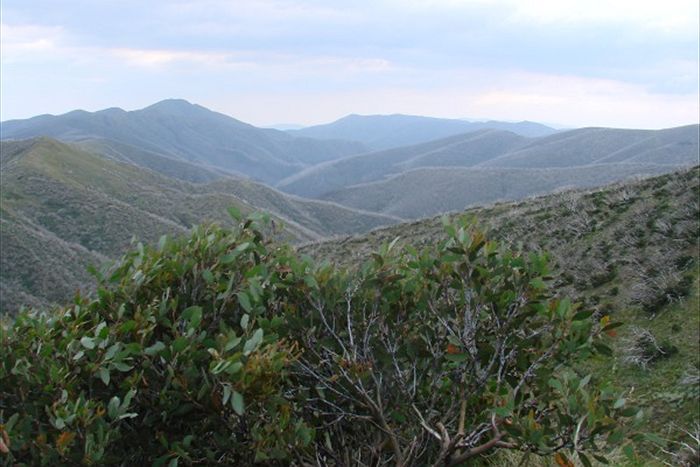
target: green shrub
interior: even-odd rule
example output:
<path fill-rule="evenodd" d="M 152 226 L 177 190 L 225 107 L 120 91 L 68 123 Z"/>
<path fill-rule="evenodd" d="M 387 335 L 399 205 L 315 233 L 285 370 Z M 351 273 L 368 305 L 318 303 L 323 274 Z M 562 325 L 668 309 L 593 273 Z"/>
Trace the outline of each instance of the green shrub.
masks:
<path fill-rule="evenodd" d="M 563 463 L 572 454 L 584 462 L 626 439 L 625 420 L 637 414 L 604 383 L 580 371 L 582 360 L 611 354 L 602 338 L 620 324 L 593 320 L 593 312 L 551 296 L 546 255 L 521 256 L 488 241 L 472 222 L 462 219 L 446 225 L 447 239 L 423 251 L 387 244 L 358 270 L 347 271 L 299 257 L 289 247 L 268 242 L 260 218 L 242 220 L 236 228 L 201 227 L 182 240 L 162 239 L 154 249 L 138 244 L 109 273 L 99 274 L 100 284 L 95 300 L 77 297 L 75 303 L 54 314 L 23 312 L 0 336 L 0 428 L 9 463 L 57 465 L 94 464 L 143 465 L 289 463 L 339 465 L 391 463 L 398 466 L 431 464 L 457 465 L 500 448 L 544 455 L 554 455 Z"/>
<path fill-rule="evenodd" d="M 16 462 L 55 464 L 107 464 L 140 465 L 146 461 L 156 463 L 245 463 L 256 457 L 286 459 L 294 448 L 308 444 L 312 433 L 299 417 L 293 403 L 284 394 L 290 366 L 299 354 L 294 344 L 278 338 L 275 330 L 280 322 L 253 314 L 272 296 L 277 278 L 275 255 L 285 255 L 271 250 L 251 223 L 232 232 L 212 227 L 195 229 L 190 239 L 161 241 L 155 250 L 140 244 L 123 258 L 109 278 L 103 278 L 95 300 L 80 299 L 57 314 L 21 313 L 12 327 L 3 332 L 0 374 L 3 417 L 12 442 L 12 454 Z"/>

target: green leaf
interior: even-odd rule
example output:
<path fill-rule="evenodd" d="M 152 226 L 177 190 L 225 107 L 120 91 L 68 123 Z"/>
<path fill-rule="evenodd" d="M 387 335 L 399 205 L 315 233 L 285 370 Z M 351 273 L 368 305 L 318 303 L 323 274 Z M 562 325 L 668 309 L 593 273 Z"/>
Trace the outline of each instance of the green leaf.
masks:
<path fill-rule="evenodd" d="M 224 351 L 227 352 L 231 350 L 237 346 L 241 341 L 241 337 L 238 337 L 234 335 L 228 340 L 224 348 Z"/>
<path fill-rule="evenodd" d="M 189 342 L 187 338 L 183 337 L 179 337 L 174 340 L 172 344 L 172 348 L 174 352 L 180 352 L 186 348 Z"/>
<path fill-rule="evenodd" d="M 240 323 L 240 325 L 244 332 L 246 330 L 249 322 L 249 316 L 248 314 L 244 314 L 241 318 Z"/>
<path fill-rule="evenodd" d="M 183 318 L 187 320 L 190 328 L 198 328 L 201 322 L 202 318 L 202 308 L 198 306 L 192 306 L 185 309 L 182 314 Z"/>
<path fill-rule="evenodd" d="M 580 380 L 580 381 L 578 385 L 578 389 L 584 388 L 589 382 L 592 376 L 590 373 Z"/>
<path fill-rule="evenodd" d="M 607 325 L 603 328 L 602 329 L 603 332 L 606 332 L 621 326 L 625 323 L 619 322 L 614 322 Z"/>
<path fill-rule="evenodd" d="M 236 256 L 241 253 L 243 252 L 250 247 L 251 243 L 249 242 L 244 242 L 236 247 L 233 252 Z"/>
<path fill-rule="evenodd" d="M 103 367 L 102 366 L 99 370 L 99 376 L 105 386 L 108 386 L 110 381 L 110 373 L 108 369 Z"/>
<path fill-rule="evenodd" d="M 248 340 L 246 342 L 243 349 L 244 355 L 247 355 L 257 348 L 258 345 L 262 342 L 263 334 L 263 329 L 257 329 L 254 333 L 252 337 Z"/>
<path fill-rule="evenodd" d="M 214 277 L 212 273 L 209 269 L 206 269 L 202 271 L 202 276 L 207 284 L 212 284 L 214 281 Z"/>
<path fill-rule="evenodd" d="M 234 261 L 237 255 L 231 253 L 229 254 L 228 254 L 221 256 L 219 260 L 221 264 L 228 264 Z"/>
<path fill-rule="evenodd" d="M 112 419 L 116 419 L 120 405 L 120 400 L 117 396 L 113 396 L 108 404 L 107 412 L 109 417 Z"/>
<path fill-rule="evenodd" d="M 620 411 L 620 414 L 625 417 L 631 417 L 637 414 L 637 413 L 639 409 L 635 407 L 630 407 Z"/>
<path fill-rule="evenodd" d="M 591 316 L 592 316 L 593 312 L 592 310 L 588 310 L 586 311 L 582 311 L 575 314 L 572 319 L 574 321 L 581 321 L 587 319 Z"/>
<path fill-rule="evenodd" d="M 493 412 L 497 415 L 501 417 L 506 417 L 510 416 L 511 412 L 510 408 L 506 406 L 502 407 L 497 407 L 493 408 Z"/>
<path fill-rule="evenodd" d="M 236 373 L 242 369 L 243 365 L 241 362 L 235 362 L 226 368 L 226 373 L 232 375 Z"/>
<path fill-rule="evenodd" d="M 233 409 L 239 416 L 243 415 L 244 411 L 244 400 L 242 395 L 233 389 L 231 399 L 231 405 Z"/>
<path fill-rule="evenodd" d="M 571 307 L 571 303 L 569 299 L 565 298 L 560 301 L 559 302 L 556 309 L 556 313 L 560 318 L 564 318 L 569 311 Z"/>
<path fill-rule="evenodd" d="M 232 391 L 230 385 L 226 384 L 227 385 L 223 385 L 223 394 L 222 403 L 223 405 L 227 404 L 228 401 L 232 393 Z"/>
<path fill-rule="evenodd" d="M 603 355 L 608 356 L 612 356 L 613 354 L 612 349 L 611 349 L 607 346 L 601 343 L 596 342 L 593 345 L 596 350 Z"/>
<path fill-rule="evenodd" d="M 154 356 L 161 352 L 166 347 L 164 343 L 160 341 L 158 341 L 151 346 L 144 349 L 144 353 L 149 356 Z"/>
<path fill-rule="evenodd" d="M 613 408 L 615 409 L 619 409 L 625 406 L 626 400 L 623 398 L 618 398 L 614 404 Z"/>
<path fill-rule="evenodd" d="M 80 342 L 82 346 L 89 350 L 91 350 L 95 348 L 95 344 L 94 339 L 86 336 L 82 338 L 81 338 Z"/>
<path fill-rule="evenodd" d="M 563 393 L 563 387 L 560 381 L 556 379 L 550 379 L 548 382 L 549 386 Z"/>
<path fill-rule="evenodd" d="M 252 311 L 252 308 L 250 300 L 246 292 L 240 292 L 236 295 L 238 295 L 238 299 L 239 303 L 244 310 L 249 313 Z"/>
<path fill-rule="evenodd" d="M 122 362 L 113 362 L 112 365 L 114 368 L 121 372 L 127 372 L 134 368 L 132 367 L 134 366 L 126 364 Z"/>
<path fill-rule="evenodd" d="M 577 452 L 579 458 L 584 466 L 585 467 L 592 467 L 592 464 L 585 454 L 579 451 L 580 452 Z"/>

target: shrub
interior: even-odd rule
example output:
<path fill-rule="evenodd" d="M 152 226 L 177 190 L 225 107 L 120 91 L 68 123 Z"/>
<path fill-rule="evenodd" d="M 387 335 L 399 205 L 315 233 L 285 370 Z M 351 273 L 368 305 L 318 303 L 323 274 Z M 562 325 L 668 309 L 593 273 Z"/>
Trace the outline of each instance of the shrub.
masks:
<path fill-rule="evenodd" d="M 10 463 L 159 465 L 281 463 L 342 465 L 391 463 L 395 465 L 456 465 L 500 448 L 556 456 L 560 464 L 573 454 L 583 462 L 624 439 L 626 418 L 638 414 L 604 384 L 578 369 L 582 360 L 611 352 L 601 339 L 619 324 L 593 320 L 593 313 L 563 299 L 553 299 L 548 289 L 549 274 L 546 255 L 521 256 L 488 241 L 472 222 L 462 219 L 446 226 L 448 238 L 425 251 L 386 245 L 356 272 L 298 257 L 289 247 L 268 242 L 260 219 L 241 220 L 236 228 L 201 227 L 181 241 L 163 238 L 156 248 L 137 245 L 109 273 L 99 274 L 100 286 L 95 299 L 79 298 L 56 314 L 23 311 L 9 328 L 3 329 L 0 359 L 0 436 Z"/>
<path fill-rule="evenodd" d="M 623 357 L 622 359 L 624 363 L 636 366 L 646 370 L 650 364 L 660 359 L 667 358 L 679 351 L 676 347 L 666 341 L 659 343 L 655 337 L 649 330 L 636 326 L 631 328 L 629 336 L 624 341 L 622 347 Z"/>
<path fill-rule="evenodd" d="M 285 254 L 270 250 L 253 223 L 232 231 L 211 227 L 195 229 L 190 238 L 179 240 L 162 239 L 157 248 L 147 248 L 140 244 L 125 256 L 109 277 L 103 278 L 95 300 L 79 299 L 55 315 L 21 313 L 12 327 L 3 333 L 0 366 L 2 417 L 12 443 L 12 457 L 17 462 L 57 464 L 109 464 L 140 465 L 147 461 L 156 463 L 246 463 L 255 458 L 288 458 L 291 450 L 309 442 L 311 435 L 284 392 L 290 366 L 299 354 L 294 344 L 276 337 L 276 320 L 249 314 L 270 296 L 277 277 L 274 254 Z"/>

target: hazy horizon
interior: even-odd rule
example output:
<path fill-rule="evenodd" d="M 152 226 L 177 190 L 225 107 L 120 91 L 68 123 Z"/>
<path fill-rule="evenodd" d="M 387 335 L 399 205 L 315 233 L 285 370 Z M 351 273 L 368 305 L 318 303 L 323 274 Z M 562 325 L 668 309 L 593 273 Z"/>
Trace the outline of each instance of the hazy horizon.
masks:
<path fill-rule="evenodd" d="M 310 0 L 240 0 L 92 2 L 69 0 L 63 2 L 6 0 L 2 2 L 2 78 L 0 88 L 0 121 L 44 114 L 60 114 L 76 109 L 94 111 L 115 106 L 134 111 L 166 98 L 181 98 L 263 128 L 283 124 L 311 125 L 330 122 L 349 114 L 401 114 L 477 120 L 534 121 L 563 127 L 606 126 L 624 128 L 664 128 L 700 122 L 698 3 L 693 0 L 672 0 L 661 4 L 624 0 L 609 5 L 601 1 L 540 1 L 523 4 L 512 0 L 364 1 L 351 4 Z"/>

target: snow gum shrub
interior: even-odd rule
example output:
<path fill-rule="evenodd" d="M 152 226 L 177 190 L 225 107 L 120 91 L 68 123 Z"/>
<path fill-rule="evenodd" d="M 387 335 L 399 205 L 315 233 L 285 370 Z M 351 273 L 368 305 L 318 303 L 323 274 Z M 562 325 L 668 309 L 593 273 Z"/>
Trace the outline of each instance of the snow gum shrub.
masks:
<path fill-rule="evenodd" d="M 172 240 L 164 237 L 154 249 L 137 244 L 101 282 L 96 299 L 77 298 L 73 305 L 51 314 L 21 313 L 11 328 L 3 331 L 0 370 L 0 419 L 9 438 L 12 463 L 157 465 L 212 464 L 244 465 L 253 461 L 289 459 L 292 451 L 304 449 L 314 434 L 299 416 L 299 410 L 286 394 L 290 368 L 301 352 L 295 343 L 280 338 L 276 329 L 282 324 L 281 305 L 274 300 L 291 249 L 270 245 L 263 237 L 261 222 L 248 219 L 232 230 L 210 227 L 197 227 L 188 239 Z"/>
<path fill-rule="evenodd" d="M 611 350 L 602 342 L 618 323 L 594 322 L 591 312 L 550 296 L 546 256 L 516 254 L 491 242 L 466 218 L 446 224 L 447 239 L 424 251 L 386 244 L 357 270 L 348 271 L 300 257 L 290 247 L 270 242 L 264 217 L 242 218 L 232 211 L 239 224 L 236 228 L 198 227 L 185 239 L 164 238 L 154 248 L 138 244 L 105 274 L 96 273 L 100 283 L 95 299 L 77 297 L 73 305 L 48 313 L 24 311 L 0 334 L 0 459 L 11 464 L 73 465 L 78 464 L 158 465 L 328 464 L 457 465 L 504 448 L 553 457 L 562 466 L 576 456 L 585 466 L 615 445 L 628 444 L 638 412 L 592 375 L 580 372 L 582 360 L 605 357 Z"/>

